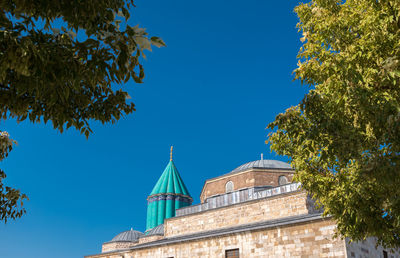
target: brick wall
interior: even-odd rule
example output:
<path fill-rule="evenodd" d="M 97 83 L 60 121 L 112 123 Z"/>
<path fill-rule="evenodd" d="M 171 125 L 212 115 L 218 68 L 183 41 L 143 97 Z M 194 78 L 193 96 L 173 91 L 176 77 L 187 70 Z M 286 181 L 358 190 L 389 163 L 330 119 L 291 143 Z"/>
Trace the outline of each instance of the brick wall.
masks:
<path fill-rule="evenodd" d="M 287 177 L 289 182 L 291 182 L 293 175 L 293 171 L 289 170 L 277 170 L 254 169 L 250 170 L 227 176 L 219 178 L 207 180 L 203 188 L 200 198 L 202 204 L 208 197 L 225 193 L 225 186 L 228 181 L 232 181 L 234 185 L 234 191 L 241 189 L 246 188 L 257 186 L 266 186 L 264 185 L 278 186 L 278 178 L 282 175 Z"/>

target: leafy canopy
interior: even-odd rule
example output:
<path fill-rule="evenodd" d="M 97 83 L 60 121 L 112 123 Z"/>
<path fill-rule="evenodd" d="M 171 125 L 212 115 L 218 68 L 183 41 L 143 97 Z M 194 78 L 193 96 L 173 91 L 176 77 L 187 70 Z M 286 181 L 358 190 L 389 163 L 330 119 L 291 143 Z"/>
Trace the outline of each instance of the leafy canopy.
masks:
<path fill-rule="evenodd" d="M 21 206 L 23 206 L 23 201 L 28 198 L 25 194 L 21 194 L 19 190 L 4 185 L 2 182 L 6 177 L 6 175 L 3 170 L 0 169 L 0 220 L 7 222 L 8 217 L 13 219 L 21 217 L 25 213 L 25 209 Z M 0 162 L 9 155 L 8 154 L 12 149 L 14 142 L 9 136 L 7 132 L 0 132 Z"/>
<path fill-rule="evenodd" d="M 298 29 L 303 32 L 302 45 L 298 55 L 299 61 L 295 74 L 295 78 L 310 86 L 310 90 L 299 105 L 290 108 L 284 113 L 277 116 L 275 121 L 267 125 L 272 130 L 267 141 L 278 154 L 289 156 L 297 173 L 295 178 L 324 206 L 324 214 L 333 216 L 338 226 L 338 233 L 354 241 L 361 240 L 371 236 L 377 237 L 378 243 L 388 247 L 400 247 L 400 74 L 400 0 L 315 0 L 297 6 L 295 10 L 299 18 Z"/>
<path fill-rule="evenodd" d="M 144 77 L 144 71 L 141 62 L 144 49 L 151 50 L 151 44 L 160 47 L 166 45 L 159 37 L 149 37 L 144 29 L 127 25 L 130 9 L 133 5 L 133 0 L 111 0 L 59 1 L 7 0 L 0 2 L 0 119 L 15 118 L 20 121 L 28 119 L 32 122 L 51 121 L 55 129 L 61 132 L 66 128 L 73 127 L 88 137 L 92 131 L 89 124 L 91 120 L 114 123 L 124 115 L 134 112 L 134 104 L 130 102 L 127 92 L 117 89 L 116 85 L 125 83 L 132 78 L 136 83 L 141 83 Z M 1 219 L 18 214 L 5 212 L 1 203 L 0 212 Z M 0 183 L 0 200 L 9 199 L 5 193 L 5 189 Z M 0 149 L 1 160 L 12 149 Z M 0 179 L 5 178 L 5 173 L 1 172 Z"/>

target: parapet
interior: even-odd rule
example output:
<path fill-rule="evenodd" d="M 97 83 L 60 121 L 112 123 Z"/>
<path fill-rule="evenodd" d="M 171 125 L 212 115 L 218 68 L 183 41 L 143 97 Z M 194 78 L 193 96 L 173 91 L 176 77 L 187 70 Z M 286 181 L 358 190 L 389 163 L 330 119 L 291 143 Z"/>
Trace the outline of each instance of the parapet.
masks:
<path fill-rule="evenodd" d="M 178 216 L 165 220 L 164 227 L 165 237 L 168 238 L 187 235 L 215 230 L 220 230 L 241 225 L 248 225 L 254 223 L 283 219 L 288 219 L 299 216 L 307 215 L 320 214 L 323 210 L 316 209 L 313 201 L 307 193 L 300 188 L 300 184 L 296 183 L 286 185 L 263 190 L 255 191 L 258 189 L 247 189 L 226 194 L 208 199 L 206 203 L 177 210 L 179 214 Z"/>
<path fill-rule="evenodd" d="M 262 187 L 254 187 L 236 191 L 211 197 L 207 198 L 204 203 L 196 205 L 189 206 L 176 210 L 176 217 L 192 214 L 221 207 L 227 206 L 244 202 L 277 195 L 285 193 L 294 192 L 300 190 L 300 183 L 293 183 L 289 184 L 276 187 L 270 187 L 266 186 Z"/>

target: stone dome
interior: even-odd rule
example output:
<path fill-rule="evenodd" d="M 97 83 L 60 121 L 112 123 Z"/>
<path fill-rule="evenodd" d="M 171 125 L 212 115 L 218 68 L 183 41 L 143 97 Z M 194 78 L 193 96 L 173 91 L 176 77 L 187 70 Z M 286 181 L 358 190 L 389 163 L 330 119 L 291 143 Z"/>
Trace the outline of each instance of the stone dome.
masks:
<path fill-rule="evenodd" d="M 120 233 L 113 238 L 110 242 L 137 242 L 142 235 L 144 235 L 142 232 L 131 229 L 132 230 L 125 231 Z"/>
<path fill-rule="evenodd" d="M 146 236 L 160 235 L 164 235 L 164 224 L 161 224 L 145 232 Z"/>
<path fill-rule="evenodd" d="M 276 160 L 265 160 L 261 159 L 263 160 L 258 160 L 249 162 L 242 165 L 231 171 L 229 174 L 232 174 L 247 170 L 253 168 L 272 169 L 292 169 L 291 167 L 288 163 Z"/>

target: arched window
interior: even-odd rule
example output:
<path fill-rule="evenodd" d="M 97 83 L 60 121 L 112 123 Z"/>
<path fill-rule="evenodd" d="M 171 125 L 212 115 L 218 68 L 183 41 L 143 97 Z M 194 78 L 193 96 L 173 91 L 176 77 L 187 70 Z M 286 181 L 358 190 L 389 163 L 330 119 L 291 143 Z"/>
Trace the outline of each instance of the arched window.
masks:
<path fill-rule="evenodd" d="M 227 193 L 232 192 L 234 188 L 234 185 L 232 181 L 228 181 L 225 186 L 226 192 Z"/>
<path fill-rule="evenodd" d="M 283 185 L 288 184 L 288 180 L 286 176 L 279 176 L 278 181 L 278 183 L 279 185 Z"/>

